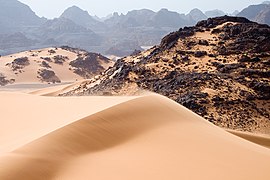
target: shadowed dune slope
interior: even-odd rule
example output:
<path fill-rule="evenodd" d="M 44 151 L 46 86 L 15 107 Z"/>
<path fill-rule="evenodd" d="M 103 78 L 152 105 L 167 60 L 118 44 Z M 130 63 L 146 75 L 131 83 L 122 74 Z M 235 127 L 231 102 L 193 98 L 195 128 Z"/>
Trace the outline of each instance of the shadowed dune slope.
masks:
<path fill-rule="evenodd" d="M 229 132 L 235 135 L 245 139 L 247 140 L 255 143 L 266 147 L 270 149 L 270 137 L 265 135 L 259 134 L 255 134 L 247 132 L 236 131 L 230 130 L 226 130 Z"/>
<path fill-rule="evenodd" d="M 233 135 L 211 124 L 202 118 L 176 103 L 164 97 L 157 95 L 150 95 L 124 102 L 63 127 L 40 138 L 10 153 L 0 156 L 0 179 L 10 180 L 21 179 L 35 180 L 48 179 L 71 179 L 82 180 L 86 179 L 105 180 L 111 179 L 120 180 L 130 180 L 147 179 L 160 180 L 168 179 L 172 180 L 187 179 L 235 179 L 252 180 L 256 179 L 265 180 L 270 179 L 270 149 L 257 145 Z"/>

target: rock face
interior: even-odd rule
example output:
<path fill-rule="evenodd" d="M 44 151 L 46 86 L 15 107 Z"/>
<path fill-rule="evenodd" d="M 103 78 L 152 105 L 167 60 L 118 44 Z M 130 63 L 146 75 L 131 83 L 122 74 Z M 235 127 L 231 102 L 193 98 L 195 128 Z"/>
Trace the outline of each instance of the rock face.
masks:
<path fill-rule="evenodd" d="M 141 90 L 148 90 L 159 93 L 168 97 L 183 105 L 217 125 L 226 128 L 266 133 L 269 133 L 270 121 L 270 66 L 269 62 L 270 54 L 270 27 L 266 25 L 260 25 L 243 18 L 224 16 L 225 17 L 212 18 L 199 22 L 196 26 L 183 28 L 164 37 L 160 45 L 141 53 L 118 60 L 115 65 L 99 77 L 97 81 L 93 80 L 92 84 L 84 84 L 64 95 L 123 94 L 135 94 Z"/>
<path fill-rule="evenodd" d="M 7 66 L 11 66 L 9 67 L 14 71 L 20 71 L 26 67 L 26 66 L 30 65 L 28 58 L 29 57 L 20 57 L 22 58 L 17 58 L 13 61 L 11 62 L 13 63 L 7 64 Z"/>
<path fill-rule="evenodd" d="M 61 80 L 56 76 L 55 72 L 50 70 L 44 69 L 40 69 L 38 72 L 40 80 L 43 82 L 52 83 L 61 83 Z"/>
<path fill-rule="evenodd" d="M 69 63 L 72 66 L 75 73 L 85 78 L 90 78 L 106 70 L 104 68 L 101 64 L 102 63 L 109 63 L 110 61 L 111 60 L 105 57 L 100 54 L 94 53 L 88 53 L 84 55 L 86 56 L 80 56 L 75 60 Z"/>

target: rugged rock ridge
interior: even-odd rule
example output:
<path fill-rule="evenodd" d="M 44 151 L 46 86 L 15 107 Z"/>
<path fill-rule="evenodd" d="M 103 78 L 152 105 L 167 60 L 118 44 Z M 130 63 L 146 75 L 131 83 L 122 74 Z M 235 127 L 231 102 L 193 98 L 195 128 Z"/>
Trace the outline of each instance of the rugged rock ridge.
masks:
<path fill-rule="evenodd" d="M 196 26 L 182 28 L 178 31 L 170 34 L 164 37 L 160 45 L 134 56 L 128 57 L 118 60 L 114 66 L 105 72 L 106 73 L 90 83 L 83 84 L 76 89 L 64 95 L 76 95 L 111 94 L 115 95 L 122 94 L 134 94 L 142 89 L 157 92 L 170 98 L 192 110 L 215 124 L 226 128 L 268 133 L 270 125 L 269 117 L 270 111 L 270 44 L 268 43 L 270 39 L 270 27 L 266 25 L 261 25 L 250 21 L 244 18 L 224 16 L 224 17 L 213 18 L 199 22 Z"/>

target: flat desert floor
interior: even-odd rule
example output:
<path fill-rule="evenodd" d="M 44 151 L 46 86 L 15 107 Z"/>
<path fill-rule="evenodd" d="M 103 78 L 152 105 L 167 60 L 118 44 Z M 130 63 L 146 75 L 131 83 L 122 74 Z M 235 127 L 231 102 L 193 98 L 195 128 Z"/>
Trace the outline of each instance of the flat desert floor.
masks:
<path fill-rule="evenodd" d="M 181 179 L 196 180 L 223 180 L 270 180 L 270 159 L 269 138 L 235 132 L 230 133 L 214 125 L 180 105 L 162 96 L 150 93 L 141 96 L 127 97 L 62 97 L 40 96 L 46 94 L 52 94 L 59 89 L 53 87 L 48 90 L 40 90 L 33 93 L 0 91 L 0 171 L 0 180 L 52 180 L 56 179 L 67 180 L 84 180 L 88 179 L 101 180 L 136 180 L 140 179 L 151 180 L 177 180 Z"/>

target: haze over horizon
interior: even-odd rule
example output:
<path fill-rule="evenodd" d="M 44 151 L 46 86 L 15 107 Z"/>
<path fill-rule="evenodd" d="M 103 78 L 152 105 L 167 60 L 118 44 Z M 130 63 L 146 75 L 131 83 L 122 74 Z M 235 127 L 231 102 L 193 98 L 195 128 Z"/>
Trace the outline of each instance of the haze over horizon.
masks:
<path fill-rule="evenodd" d="M 122 0 L 104 1 L 106 0 L 92 0 L 86 1 L 82 0 L 78 0 L 75 2 L 72 0 L 60 0 L 56 1 L 52 0 L 38 0 L 40 1 L 32 0 L 19 0 L 19 1 L 28 5 L 37 15 L 41 17 L 52 18 L 58 17 L 62 14 L 64 10 L 71 6 L 75 5 L 89 12 L 89 14 L 93 16 L 96 15 L 100 17 L 104 17 L 114 12 L 122 13 L 125 14 L 129 11 L 136 9 L 150 9 L 154 11 L 157 11 L 163 8 L 166 8 L 172 11 L 175 11 L 179 13 L 187 13 L 194 8 L 198 8 L 203 11 L 211 10 L 215 9 L 219 9 L 227 13 L 231 13 L 236 10 L 240 11 L 244 8 L 252 4 L 259 4 L 263 2 L 263 0 L 244 0 L 238 1 L 226 0 L 228 1 L 220 0 L 206 0 L 202 1 L 196 0 L 183 1 L 175 0 L 170 0 L 154 1 L 156 2 L 151 1 L 137 0 L 138 1 L 132 0 L 128 1 Z"/>

